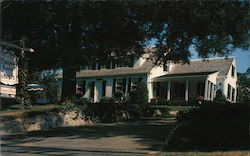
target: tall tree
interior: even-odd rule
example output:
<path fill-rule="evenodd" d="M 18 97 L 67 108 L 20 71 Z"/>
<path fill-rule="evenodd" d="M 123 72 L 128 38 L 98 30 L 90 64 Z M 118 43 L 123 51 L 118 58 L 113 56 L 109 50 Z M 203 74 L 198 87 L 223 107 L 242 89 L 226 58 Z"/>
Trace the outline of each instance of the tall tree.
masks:
<path fill-rule="evenodd" d="M 141 2 L 123 1 L 69 1 L 52 1 L 35 2 L 31 1 L 21 1 L 13 2 L 6 8 L 2 11 L 2 35 L 4 39 L 19 39 L 22 35 L 29 39 L 28 45 L 36 50 L 36 53 L 29 56 L 30 62 L 30 66 L 34 70 L 53 68 L 62 68 L 64 73 L 63 84 L 63 96 L 68 97 L 75 92 L 75 73 L 79 68 L 80 65 L 88 64 L 97 60 L 101 61 L 116 58 L 125 57 L 129 52 L 138 55 L 144 53 L 143 49 L 153 38 L 156 42 L 155 63 L 159 65 L 172 61 L 176 62 L 181 61 L 188 62 L 190 55 L 190 46 L 193 46 L 201 57 L 206 57 L 210 54 L 218 54 L 225 55 L 235 48 L 248 48 L 249 42 L 249 27 L 250 23 L 249 2 L 247 1 L 192 1 L 145 1 Z"/>
<path fill-rule="evenodd" d="M 237 101 L 240 103 L 246 103 L 246 104 L 250 102 L 250 67 L 249 67 L 246 72 L 247 73 L 238 73 L 238 79 L 237 96 Z"/>

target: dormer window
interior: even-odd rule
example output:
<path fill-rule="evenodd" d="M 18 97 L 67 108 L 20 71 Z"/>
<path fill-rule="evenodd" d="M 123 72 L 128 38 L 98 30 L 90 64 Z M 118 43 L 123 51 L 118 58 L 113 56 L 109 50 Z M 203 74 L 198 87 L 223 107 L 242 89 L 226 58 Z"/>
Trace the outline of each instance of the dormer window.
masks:
<path fill-rule="evenodd" d="M 235 69 L 234 65 L 232 65 L 231 72 L 231 76 L 234 77 L 235 73 Z"/>
<path fill-rule="evenodd" d="M 169 65 L 163 65 L 164 67 L 164 71 L 169 72 Z"/>

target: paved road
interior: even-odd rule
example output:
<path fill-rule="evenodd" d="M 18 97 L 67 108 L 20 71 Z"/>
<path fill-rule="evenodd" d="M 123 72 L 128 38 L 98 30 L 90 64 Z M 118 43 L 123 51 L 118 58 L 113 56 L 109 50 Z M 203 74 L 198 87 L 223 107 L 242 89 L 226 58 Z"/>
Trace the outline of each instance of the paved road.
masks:
<path fill-rule="evenodd" d="M 34 155 L 119 155 L 154 155 L 157 151 L 161 151 L 165 136 L 167 135 L 175 123 L 175 120 L 170 118 L 152 119 L 147 118 L 142 120 L 125 122 L 109 123 L 104 124 L 100 123 L 94 125 L 81 127 L 74 127 L 60 128 L 48 131 L 38 131 L 20 135 L 4 136 L 1 139 L 1 152 L 2 156 L 19 156 L 23 155 L 27 156 Z"/>

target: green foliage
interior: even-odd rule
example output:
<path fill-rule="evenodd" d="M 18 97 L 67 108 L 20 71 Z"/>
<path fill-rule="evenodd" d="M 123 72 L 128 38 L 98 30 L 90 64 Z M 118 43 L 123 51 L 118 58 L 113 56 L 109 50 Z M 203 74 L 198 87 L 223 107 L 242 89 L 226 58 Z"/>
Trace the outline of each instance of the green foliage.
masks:
<path fill-rule="evenodd" d="M 111 97 L 103 97 L 100 99 L 100 103 L 106 103 L 104 104 L 114 103 L 114 99 Z"/>
<path fill-rule="evenodd" d="M 159 105 L 167 105 L 168 103 L 168 101 L 166 99 L 162 98 L 158 100 L 157 103 Z"/>
<path fill-rule="evenodd" d="M 58 93 L 59 83 L 57 79 L 56 80 L 57 72 L 56 70 L 48 70 L 50 71 L 37 72 L 31 73 L 28 78 L 29 82 L 33 83 L 37 83 L 40 85 L 45 86 L 44 90 L 43 91 L 39 91 L 31 92 L 29 93 L 32 98 L 34 103 L 36 98 L 42 98 L 49 99 L 51 103 L 57 103 L 58 101 Z"/>
<path fill-rule="evenodd" d="M 119 90 L 116 90 L 114 94 L 115 99 L 119 101 L 121 101 L 124 96 L 124 95 L 123 91 Z"/>
<path fill-rule="evenodd" d="M 249 142 L 248 137 L 249 133 L 248 129 L 249 121 L 249 116 L 250 108 L 248 104 L 222 104 L 214 102 L 208 102 L 188 111 L 181 111 L 177 117 L 179 124 L 166 141 L 166 148 L 169 150 L 229 150 L 233 150 L 237 149 L 240 150 L 245 149 L 249 147 Z"/>
<path fill-rule="evenodd" d="M 73 96 L 73 97 L 65 99 L 65 100 L 61 105 L 59 109 L 64 112 L 69 112 L 73 111 L 77 113 L 79 115 L 83 115 L 86 113 L 84 113 L 88 106 L 88 104 L 91 102 L 87 99 L 82 97 L 83 98 L 77 99 L 77 98 Z"/>
<path fill-rule="evenodd" d="M 130 113 L 136 117 L 141 117 L 145 111 L 146 107 L 148 103 L 148 95 L 147 84 L 146 86 L 145 82 L 140 82 L 139 84 L 138 82 L 136 89 L 131 91 L 129 95 L 130 97 L 130 101 L 128 105 Z"/>
<path fill-rule="evenodd" d="M 85 111 L 85 114 L 86 118 L 97 121 L 104 122 L 111 122 L 125 120 L 130 118 L 129 114 L 126 111 L 123 105 L 119 105 L 119 104 L 112 102 L 114 103 L 97 103 L 88 105 L 88 107 Z"/>
<path fill-rule="evenodd" d="M 238 74 L 238 78 L 237 95 L 237 102 L 242 103 L 249 103 L 250 101 L 250 68 L 248 68 L 246 73 L 240 74 L 239 72 Z"/>
<path fill-rule="evenodd" d="M 228 103 L 225 96 L 223 95 L 221 90 L 220 89 L 216 91 L 216 95 L 214 99 L 215 102 L 222 103 Z"/>
<path fill-rule="evenodd" d="M 27 56 L 24 55 L 26 54 L 21 52 L 19 57 L 18 66 L 18 78 L 19 84 L 18 82 L 17 89 L 16 100 L 21 104 L 23 108 L 30 108 L 32 107 L 31 102 L 30 96 L 29 96 L 27 88 L 28 72 L 28 61 Z"/>
<path fill-rule="evenodd" d="M 125 58 L 128 51 L 133 50 L 136 56 L 140 56 L 144 52 L 143 48 L 147 46 L 150 40 L 156 39 L 155 51 L 154 55 L 156 64 L 165 64 L 171 60 L 175 62 L 182 61 L 187 62 L 191 55 L 190 46 L 194 47 L 200 57 L 206 57 L 210 54 L 225 55 L 236 48 L 248 49 L 249 43 L 249 2 L 245 0 L 242 1 L 148 1 L 144 1 L 140 3 L 133 1 L 112 1 L 108 2 L 90 1 L 41 1 L 37 2 L 29 1 L 3 1 L 2 5 L 7 7 L 2 10 L 2 38 L 9 41 L 19 39 L 24 36 L 28 39 L 27 46 L 36 49 L 36 55 L 30 54 L 28 57 L 30 62 L 29 67 L 33 70 L 39 70 L 55 68 L 63 68 L 63 72 L 69 77 L 63 79 L 64 83 L 63 91 L 69 95 L 74 93 L 75 80 L 74 73 L 78 70 L 80 65 L 86 65 L 92 63 L 92 60 L 108 61 L 119 55 L 118 61 Z M 71 74 L 66 71 L 70 68 Z"/>
<path fill-rule="evenodd" d="M 177 120 L 180 121 L 191 121 L 189 120 L 195 121 L 193 120 L 202 121 L 215 120 L 220 121 L 224 120 L 226 121 L 233 118 L 244 118 L 246 119 L 249 114 L 250 108 L 247 104 L 248 103 L 242 104 L 232 104 L 228 103 L 226 104 L 222 102 L 222 103 L 207 101 L 206 103 L 202 103 L 201 105 L 194 107 L 192 109 L 181 111 L 178 112 L 177 116 Z"/>

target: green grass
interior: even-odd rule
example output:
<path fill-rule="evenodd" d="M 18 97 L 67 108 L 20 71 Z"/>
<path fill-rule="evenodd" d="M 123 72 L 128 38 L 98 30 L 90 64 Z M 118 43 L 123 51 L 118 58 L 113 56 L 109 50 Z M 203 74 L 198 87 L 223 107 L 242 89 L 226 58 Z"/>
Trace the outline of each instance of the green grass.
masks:
<path fill-rule="evenodd" d="M 193 107 L 191 106 L 175 106 L 161 105 L 152 105 L 149 107 L 156 108 L 166 108 L 170 110 L 171 111 L 184 111 L 189 110 Z"/>
<path fill-rule="evenodd" d="M 11 117 L 13 118 L 22 117 L 27 114 L 33 112 L 40 112 L 49 111 L 55 108 L 57 108 L 60 106 L 57 104 L 48 104 L 46 105 L 38 105 L 31 107 L 33 108 L 28 109 L 24 109 L 20 108 L 16 109 L 10 109 L 2 111 L 0 111 L 0 117 Z"/>
<path fill-rule="evenodd" d="M 212 152 L 163 152 L 158 155 L 160 156 L 250 156 L 250 151 L 216 151 Z"/>

